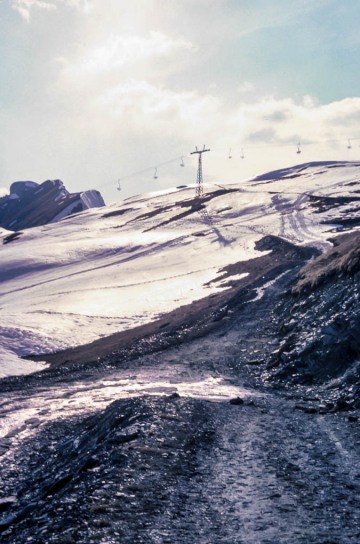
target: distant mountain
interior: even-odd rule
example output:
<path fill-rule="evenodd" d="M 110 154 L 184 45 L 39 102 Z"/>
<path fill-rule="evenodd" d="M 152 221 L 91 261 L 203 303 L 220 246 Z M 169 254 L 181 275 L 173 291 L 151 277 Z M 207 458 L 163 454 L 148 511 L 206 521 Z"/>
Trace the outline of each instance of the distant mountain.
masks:
<path fill-rule="evenodd" d="M 105 205 L 104 201 L 100 193 L 95 190 L 89 190 L 84 192 L 74 193 L 70 193 L 65 187 L 62 181 L 58 180 L 47 180 L 40 184 L 32 181 L 17 181 L 13 183 L 10 188 L 10 194 L 0 198 L 0 226 L 6 229 L 13 231 L 52 223 L 72 214 L 80 212 L 93 207 L 101 207 Z"/>

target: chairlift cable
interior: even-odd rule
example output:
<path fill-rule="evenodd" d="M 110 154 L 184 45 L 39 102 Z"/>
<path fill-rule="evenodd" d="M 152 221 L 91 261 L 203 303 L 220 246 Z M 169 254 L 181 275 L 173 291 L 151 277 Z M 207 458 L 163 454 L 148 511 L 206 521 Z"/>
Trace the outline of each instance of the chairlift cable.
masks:
<path fill-rule="evenodd" d="M 352 142 L 360 140 L 360 136 L 356 136 L 351 138 L 344 138 L 322 139 L 310 141 L 303 141 L 301 143 L 294 144 L 294 142 L 287 142 L 252 145 L 246 145 L 241 148 L 240 158 L 245 159 L 244 149 L 248 150 L 252 150 L 272 148 L 281 148 L 297 146 L 296 154 L 300 154 L 302 151 L 301 147 L 320 144 L 347 142 L 347 149 L 352 149 Z M 121 181 L 130 179 L 134 177 L 154 171 L 153 179 L 158 179 L 158 169 L 164 166 L 172 164 L 176 162 L 182 167 L 184 167 L 184 155 L 179 156 L 146 168 L 124 175 L 117 181 L 118 185 L 117 189 L 120 191 L 122 190 L 120 182 Z M 228 154 L 228 159 L 232 158 L 232 148 L 227 148 Z M 216 155 L 221 153 L 221 148 L 215 148 L 214 153 Z M 105 185 L 111 185 L 114 182 L 110 182 Z"/>

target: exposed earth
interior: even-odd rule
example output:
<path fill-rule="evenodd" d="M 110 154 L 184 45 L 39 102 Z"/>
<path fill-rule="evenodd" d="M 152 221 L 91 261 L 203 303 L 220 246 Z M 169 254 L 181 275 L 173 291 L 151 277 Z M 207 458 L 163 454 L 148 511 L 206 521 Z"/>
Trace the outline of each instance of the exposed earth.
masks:
<path fill-rule="evenodd" d="M 46 356 L 51 368 L 40 373 L 1 379 L 0 417 L 9 422 L 9 433 L 0 442 L 1 463 L 0 522 L 1 540 L 4 544 L 41 543 L 89 543 L 310 544 L 354 544 L 360 542 L 360 532 L 359 329 L 359 261 L 360 235 L 356 233 L 334 239 L 334 249 L 320 256 L 316 249 L 300 248 L 274 236 L 266 236 L 258 243 L 272 255 L 239 263 L 237 273 L 248 272 L 248 277 L 230 281 L 228 289 L 220 294 L 179 309 L 152 323 L 78 348 Z"/>

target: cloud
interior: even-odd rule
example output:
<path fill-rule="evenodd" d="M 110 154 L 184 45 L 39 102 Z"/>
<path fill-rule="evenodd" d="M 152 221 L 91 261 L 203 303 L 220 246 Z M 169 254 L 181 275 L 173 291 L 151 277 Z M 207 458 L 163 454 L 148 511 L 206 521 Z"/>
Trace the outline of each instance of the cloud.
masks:
<path fill-rule="evenodd" d="M 57 79 L 49 84 L 48 94 L 55 100 L 59 100 L 64 108 L 70 112 L 75 110 L 75 115 L 103 116 L 111 124 L 109 117 L 114 116 L 119 120 L 126 118 L 130 130 L 132 125 L 147 124 L 147 120 L 171 111 L 173 106 L 176 110 L 187 96 L 191 95 L 191 91 L 176 91 L 168 82 L 169 77 L 187 57 L 191 56 L 195 48 L 191 42 L 179 36 L 173 37 L 158 31 L 151 31 L 141 35 L 112 34 L 97 44 L 90 40 L 90 45 L 86 44 L 68 52 L 67 56 L 59 57 L 54 60 L 53 64 L 57 70 Z M 146 119 L 141 120 L 141 115 L 145 115 Z"/>
<path fill-rule="evenodd" d="M 360 97 L 349 98 L 320 105 L 316 100 L 306 96 L 298 101 L 291 99 L 278 99 L 271 97 L 266 97 L 254 104 L 244 104 L 239 107 L 238 113 L 245 122 L 244 139 L 250 141 L 254 140 L 266 143 L 296 143 L 297 138 L 304 142 L 323 142 L 329 139 L 345 140 L 351 136 L 358 137 L 359 133 L 358 126 L 360 111 Z"/>
<path fill-rule="evenodd" d="M 17 11 L 25 21 L 30 22 L 30 14 L 32 9 L 35 8 L 47 10 L 47 11 L 56 10 L 56 5 L 52 1 L 38 0 L 13 0 L 12 5 L 13 9 Z"/>
<path fill-rule="evenodd" d="M 203 96 L 196 91 L 177 92 L 159 85 L 154 85 L 146 81 L 134 80 L 112 88 L 99 97 L 97 102 L 98 108 L 102 109 L 101 113 L 112 117 L 115 122 L 125 123 L 128 130 L 136 130 L 148 133 L 151 132 L 160 133 L 162 138 L 176 134 L 187 140 L 191 137 L 202 137 L 204 131 L 211 132 L 218 122 L 218 118 L 221 108 L 221 102 L 217 97 L 210 95 Z"/>
<path fill-rule="evenodd" d="M 321 110 L 328 123 L 335 127 L 334 128 L 342 130 L 343 129 L 348 130 L 348 127 L 352 127 L 358 125 L 360 121 L 360 97 L 353 97 L 351 98 L 347 98 L 333 103 L 331 107 L 327 106 L 322 106 Z"/>
<path fill-rule="evenodd" d="M 86 12 L 90 5 L 89 0 L 12 0 L 11 7 L 16 11 L 17 11 L 26 22 L 29 22 L 31 18 L 31 13 L 33 9 L 36 9 L 48 11 L 54 11 L 62 5 L 68 5 L 73 8 L 82 9 Z"/>
<path fill-rule="evenodd" d="M 63 76 L 74 80 L 83 78 L 85 76 L 97 76 L 100 74 L 111 71 L 115 71 L 128 65 L 133 65 L 140 62 L 144 62 L 157 57 L 165 57 L 173 54 L 182 49 L 189 50 L 193 49 L 193 45 L 188 41 L 180 38 L 175 39 L 160 32 L 152 31 L 148 36 L 134 35 L 128 35 L 128 36 L 112 34 L 102 43 L 84 50 L 80 49 L 79 54 L 74 59 L 61 58 L 57 60 L 62 64 Z"/>

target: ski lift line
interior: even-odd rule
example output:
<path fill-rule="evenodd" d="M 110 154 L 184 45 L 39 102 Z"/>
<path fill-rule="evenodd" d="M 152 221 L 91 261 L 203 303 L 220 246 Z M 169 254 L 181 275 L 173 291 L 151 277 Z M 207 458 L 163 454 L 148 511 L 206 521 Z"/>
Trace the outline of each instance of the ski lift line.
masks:
<path fill-rule="evenodd" d="M 155 171 L 155 169 L 158 169 L 169 164 L 171 164 L 175 162 L 181 161 L 183 162 L 184 155 L 183 155 L 176 158 L 168 160 L 158 164 L 144 168 L 144 169 L 128 174 L 119 178 L 118 183 L 121 181 L 143 174 L 147 173 L 151 171 Z M 109 182 L 108 184 L 113 184 L 113 182 Z M 180 165 L 182 165 L 181 162 Z"/>
<path fill-rule="evenodd" d="M 231 148 L 234 156 L 234 150 L 239 150 L 239 153 L 244 152 L 247 150 L 258 149 L 274 148 L 283 147 L 296 147 L 300 143 L 301 146 L 317 145 L 323 143 L 346 143 L 349 150 L 352 147 L 350 143 L 356 140 L 360 140 L 360 137 L 354 137 L 356 138 L 345 139 L 347 138 L 337 139 L 332 139 L 309 141 L 297 141 L 289 142 L 273 143 L 254 145 L 250 144 L 250 145 L 243 144 L 237 148 Z M 213 149 L 214 154 L 224 154 L 230 149 L 228 148 L 222 147 Z"/>
<path fill-rule="evenodd" d="M 343 146 L 348 149 L 354 149 L 354 145 L 348 145 L 347 140 L 323 140 L 325 141 L 303 142 L 297 142 L 285 144 L 265 144 L 254 146 L 250 145 L 248 146 L 244 145 L 244 146 L 233 151 L 231 158 L 239 158 L 245 158 L 245 153 L 249 151 L 255 150 L 259 150 L 281 148 L 295 148 L 295 152 L 299 143 L 300 143 L 300 147 L 305 147 L 317 145 L 323 143 L 338 142 L 342 142 L 346 145 Z M 226 153 L 227 149 L 225 148 L 222 150 L 218 148 L 212 148 L 214 156 L 223 156 L 226 158 L 230 158 Z M 354 140 L 356 139 L 352 139 L 351 142 Z"/>
<path fill-rule="evenodd" d="M 360 140 L 360 136 L 357 136 L 349 138 L 325 139 L 319 140 L 294 142 L 296 141 L 285 143 L 285 142 L 256 145 L 244 145 L 237 147 L 225 148 L 223 147 L 212 149 L 214 155 L 218 155 L 228 152 L 228 158 L 235 156 L 239 156 L 243 160 L 247 151 L 252 150 L 274 148 L 295 147 L 297 155 L 301 153 L 301 147 L 309 146 L 324 143 L 345 143 L 348 150 L 353 149 L 352 142 Z M 118 185 L 117 189 L 121 192 L 122 188 L 120 182 L 127 180 L 140 175 L 154 171 L 153 179 L 158 179 L 158 169 L 164 166 L 178 162 L 179 166 L 184 167 L 184 158 L 187 154 L 186 153 L 176 157 L 155 165 L 147 167 L 141 170 L 121 176 L 121 178 L 117 180 Z M 106 185 L 113 185 L 114 181 L 106 183 Z M 236 155 L 234 155 L 234 150 L 236 150 Z"/>

